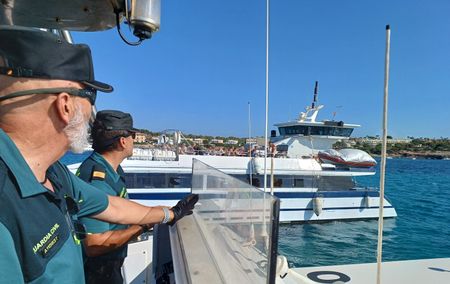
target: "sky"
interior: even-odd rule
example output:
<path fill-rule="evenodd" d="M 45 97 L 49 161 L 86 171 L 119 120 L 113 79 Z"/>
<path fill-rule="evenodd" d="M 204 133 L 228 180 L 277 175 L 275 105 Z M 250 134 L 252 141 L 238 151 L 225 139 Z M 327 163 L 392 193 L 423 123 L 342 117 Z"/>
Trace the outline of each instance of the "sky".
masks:
<path fill-rule="evenodd" d="M 376 0 L 316 0 L 312 1 L 288 0 L 271 0 L 270 7 L 269 75 L 269 131 L 276 128 L 272 124 L 294 120 L 312 100 L 315 81 L 319 81 L 319 103 L 325 105 L 317 119 L 333 119 L 361 125 L 352 136 L 381 135 L 382 123 L 386 35 L 385 27 L 388 23 L 391 28 L 388 134 L 394 137 L 450 137 L 450 1 L 446 0 Z M 244 137 L 248 136 L 248 101 L 251 106 L 251 136 L 263 136 L 265 126 L 266 2 L 262 0 L 162 0 L 161 29 L 149 40 L 137 47 L 128 46 L 120 40 L 116 30 L 73 34 L 75 43 L 88 43 L 93 53 L 96 79 L 112 84 L 116 90 L 111 94 L 98 94 L 97 109 L 117 109 L 132 113 L 136 127 L 157 131 L 168 129 L 178 129 L 185 133 Z M 128 26 L 122 24 L 122 29 L 126 31 Z M 128 33 L 128 38 L 135 39 Z"/>

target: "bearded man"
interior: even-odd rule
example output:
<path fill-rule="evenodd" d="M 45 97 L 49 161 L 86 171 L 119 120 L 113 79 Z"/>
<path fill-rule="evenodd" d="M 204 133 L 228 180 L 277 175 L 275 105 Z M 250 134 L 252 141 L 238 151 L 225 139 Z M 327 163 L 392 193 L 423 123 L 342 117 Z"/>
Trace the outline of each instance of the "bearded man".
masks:
<path fill-rule="evenodd" d="M 80 243 L 85 235 L 84 227 L 77 219 L 89 216 L 108 222 L 122 224 L 143 224 L 174 223 L 187 214 L 191 214 L 198 197 L 194 195 L 189 196 L 170 209 L 166 207 L 146 207 L 119 197 L 109 196 L 76 177 L 58 161 L 68 149 L 77 152 L 81 152 L 87 142 L 88 124 L 98 91 L 111 92 L 112 86 L 94 80 L 92 61 L 89 47 L 85 45 L 71 45 L 56 35 L 39 30 L 14 27 L 0 27 L 0 240 L 0 281 L 4 283 L 85 283 Z"/>

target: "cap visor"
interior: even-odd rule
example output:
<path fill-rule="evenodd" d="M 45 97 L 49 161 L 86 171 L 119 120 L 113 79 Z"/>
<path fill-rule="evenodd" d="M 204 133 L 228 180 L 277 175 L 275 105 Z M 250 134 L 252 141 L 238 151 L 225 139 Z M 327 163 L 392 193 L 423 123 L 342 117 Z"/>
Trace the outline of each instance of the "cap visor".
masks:
<path fill-rule="evenodd" d="M 104 83 L 97 81 L 83 81 L 82 83 L 97 90 L 102 92 L 109 93 L 113 91 L 113 87 L 105 83 Z"/>

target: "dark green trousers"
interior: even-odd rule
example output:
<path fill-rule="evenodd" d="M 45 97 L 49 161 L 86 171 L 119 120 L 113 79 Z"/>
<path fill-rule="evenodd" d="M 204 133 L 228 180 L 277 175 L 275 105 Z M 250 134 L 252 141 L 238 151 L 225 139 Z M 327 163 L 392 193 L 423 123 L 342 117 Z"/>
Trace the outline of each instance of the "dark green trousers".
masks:
<path fill-rule="evenodd" d="M 121 268 L 125 259 L 115 260 L 101 260 L 101 261 L 90 258 L 88 258 L 84 265 L 86 284 L 101 284 L 105 283 L 112 284 L 123 284 L 123 278 L 121 274 Z"/>

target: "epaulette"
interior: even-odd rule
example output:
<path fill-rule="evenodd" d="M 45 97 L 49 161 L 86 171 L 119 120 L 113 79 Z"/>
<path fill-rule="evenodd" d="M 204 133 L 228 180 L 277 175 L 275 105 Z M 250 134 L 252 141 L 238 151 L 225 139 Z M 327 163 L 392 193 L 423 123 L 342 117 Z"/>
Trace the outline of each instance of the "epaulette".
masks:
<path fill-rule="evenodd" d="M 97 164 L 93 166 L 91 177 L 91 181 L 94 180 L 105 180 L 106 176 L 106 171 L 104 167 L 100 165 Z"/>

